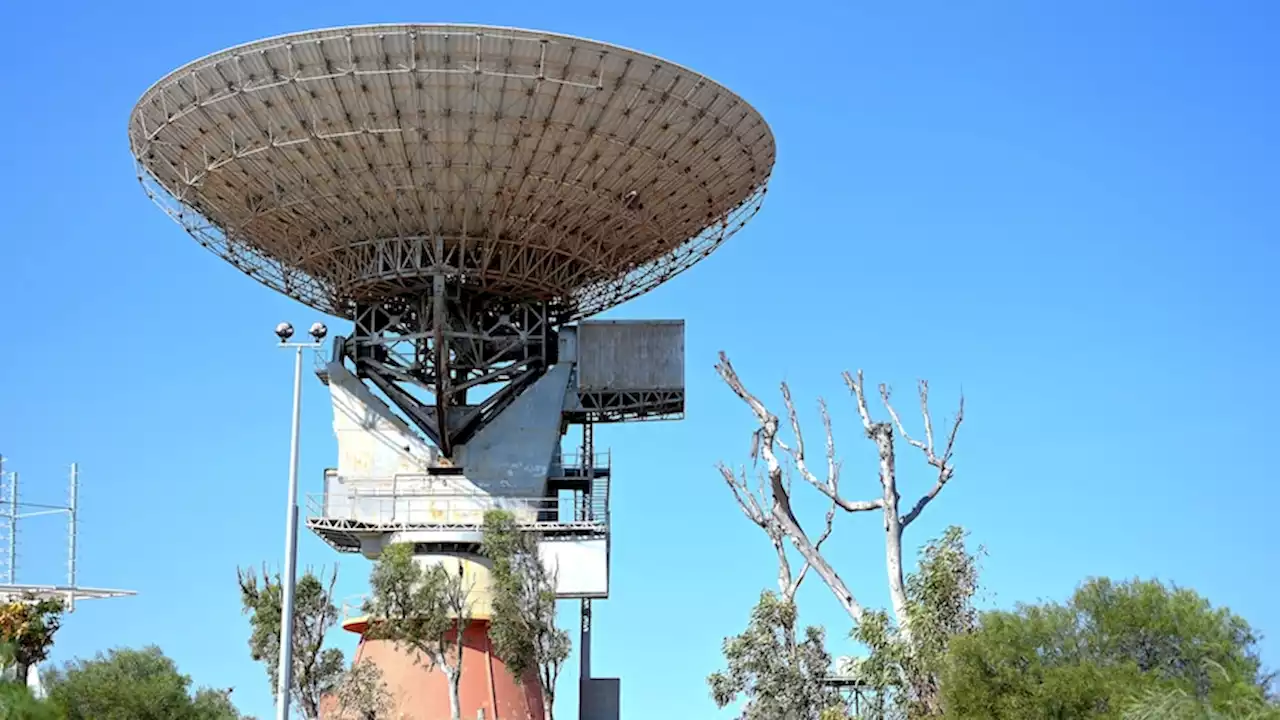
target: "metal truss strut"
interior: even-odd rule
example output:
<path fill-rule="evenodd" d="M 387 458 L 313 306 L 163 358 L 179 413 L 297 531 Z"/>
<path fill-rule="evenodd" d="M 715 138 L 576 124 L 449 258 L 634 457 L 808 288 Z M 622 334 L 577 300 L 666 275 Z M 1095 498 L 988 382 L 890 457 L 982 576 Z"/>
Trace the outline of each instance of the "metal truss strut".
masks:
<path fill-rule="evenodd" d="M 368 379 L 418 427 L 448 458 L 456 446 L 467 442 L 523 390 L 539 378 L 556 361 L 558 316 L 556 309 L 546 302 L 524 302 L 474 292 L 443 275 L 436 275 L 427 292 L 356 304 L 354 334 L 336 345 L 339 355 L 352 361 L 358 376 Z M 430 400 L 423 399 L 414 389 L 428 392 Z"/>

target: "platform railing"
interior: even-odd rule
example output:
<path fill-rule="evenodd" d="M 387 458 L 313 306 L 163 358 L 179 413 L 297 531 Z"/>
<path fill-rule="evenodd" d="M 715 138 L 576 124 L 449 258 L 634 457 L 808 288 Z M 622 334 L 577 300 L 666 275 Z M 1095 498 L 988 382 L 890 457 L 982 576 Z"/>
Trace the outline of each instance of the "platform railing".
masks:
<path fill-rule="evenodd" d="M 499 508 L 512 512 L 518 525 L 538 529 L 565 527 L 605 529 L 609 521 L 608 484 L 607 479 L 596 479 L 591 496 L 576 493 L 563 497 L 523 497 L 497 496 L 480 493 L 447 493 L 387 488 L 361 488 L 348 486 L 344 493 L 311 493 L 306 496 L 307 513 L 310 518 L 398 527 L 445 527 L 463 529 L 478 529 L 483 526 L 485 512 Z"/>
<path fill-rule="evenodd" d="M 554 458 L 552 464 L 552 472 L 571 470 L 577 470 L 580 478 L 587 468 L 584 458 L 584 454 L 579 452 L 563 453 Z M 592 453 L 592 470 L 604 469 L 608 470 L 611 466 L 611 449 Z"/>

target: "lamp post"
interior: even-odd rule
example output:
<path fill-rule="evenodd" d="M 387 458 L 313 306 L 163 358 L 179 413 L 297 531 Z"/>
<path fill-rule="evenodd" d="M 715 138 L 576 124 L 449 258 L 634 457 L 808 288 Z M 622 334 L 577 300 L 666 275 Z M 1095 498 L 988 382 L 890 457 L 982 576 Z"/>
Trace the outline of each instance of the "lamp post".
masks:
<path fill-rule="evenodd" d="M 275 332 L 280 341 L 280 347 L 295 348 L 292 416 L 285 549 L 285 566 L 282 578 L 282 606 L 277 695 L 277 720 L 288 720 L 293 673 L 292 658 L 292 639 L 294 623 L 294 594 L 296 582 L 297 526 L 298 511 L 297 504 L 302 358 L 304 349 L 315 349 L 320 347 L 328 329 L 321 322 L 314 323 L 308 331 L 314 342 L 289 342 L 295 332 L 292 325 L 286 322 L 278 325 Z"/>

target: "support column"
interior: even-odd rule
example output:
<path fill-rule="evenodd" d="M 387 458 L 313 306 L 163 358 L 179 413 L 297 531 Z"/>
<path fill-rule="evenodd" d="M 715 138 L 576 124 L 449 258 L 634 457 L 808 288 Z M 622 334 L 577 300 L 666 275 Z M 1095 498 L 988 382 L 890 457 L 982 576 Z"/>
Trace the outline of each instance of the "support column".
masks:
<path fill-rule="evenodd" d="M 591 651 L 591 630 L 592 614 L 591 599 L 585 597 L 581 602 L 580 661 L 580 718 L 584 706 L 582 698 L 586 696 L 586 687 L 591 677 L 590 655 Z M 590 505 L 591 486 L 594 473 L 594 441 L 593 424 L 588 421 L 583 424 L 582 466 L 587 481 L 582 510 L 584 517 Z"/>
<path fill-rule="evenodd" d="M 583 705 L 586 685 L 591 680 L 591 664 L 590 660 L 591 650 L 592 600 L 584 597 L 581 602 L 580 657 L 580 709 Z"/>
<path fill-rule="evenodd" d="M 17 547 L 17 540 L 19 513 L 19 474 L 15 471 L 11 473 L 10 496 L 9 535 L 8 539 L 9 565 L 7 569 L 8 576 L 7 580 L 12 586 L 16 581 Z"/>
<path fill-rule="evenodd" d="M 582 466 L 582 471 L 585 482 L 585 490 L 582 499 L 582 503 L 577 520 L 582 521 L 591 519 L 592 495 L 594 487 L 594 436 L 593 423 L 589 421 L 583 423 Z"/>
<path fill-rule="evenodd" d="M 432 320 L 435 380 L 435 413 L 436 426 L 439 432 L 438 445 L 443 456 L 452 457 L 452 442 L 448 417 L 450 375 L 448 346 L 445 339 L 446 307 L 445 278 L 438 271 L 433 280 Z M 442 238 L 436 237 L 436 257 L 443 257 Z"/>
<path fill-rule="evenodd" d="M 71 589 L 68 599 L 68 612 L 75 612 L 75 599 L 77 552 L 78 515 L 78 463 L 72 463 L 70 471 L 69 494 L 68 567 L 68 583 Z"/>

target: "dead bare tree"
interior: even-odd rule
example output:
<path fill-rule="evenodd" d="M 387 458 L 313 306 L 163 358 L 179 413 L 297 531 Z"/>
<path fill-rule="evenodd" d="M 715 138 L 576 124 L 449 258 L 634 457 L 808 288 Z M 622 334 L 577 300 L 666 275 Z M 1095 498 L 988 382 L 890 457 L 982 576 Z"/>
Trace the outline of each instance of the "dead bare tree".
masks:
<path fill-rule="evenodd" d="M 384 682 L 381 671 L 373 661 L 366 659 L 356 661 L 350 669 L 345 672 L 334 688 L 337 703 L 332 712 L 333 720 L 377 720 L 390 716 L 394 708 L 393 699 Z"/>
<path fill-rule="evenodd" d="M 788 534 L 783 524 L 774 513 L 778 501 L 765 490 L 763 474 L 759 476 L 760 481 L 755 491 L 748 484 L 746 469 L 742 468 L 737 475 L 726 465 L 721 463 L 719 469 L 745 515 L 765 532 L 776 552 L 778 563 L 778 584 L 780 596 L 786 602 L 792 602 L 811 565 L 807 560 L 797 575 L 793 573 L 786 547 Z M 833 527 L 836 506 L 834 502 L 826 516 L 826 525 L 823 533 L 813 544 L 813 551 L 820 554 L 821 546 L 830 535 Z M 788 495 L 790 491 L 790 479 L 789 474 L 785 484 Z"/>
<path fill-rule="evenodd" d="M 779 590 L 790 600 L 810 567 L 820 576 L 856 624 L 866 612 L 848 586 L 822 554 L 821 545 L 831 534 L 836 509 L 851 513 L 881 510 L 885 535 L 886 567 L 893 611 L 903 640 L 910 637 L 902 559 L 902 534 L 954 476 L 952 456 L 964 409 L 963 396 L 941 452 L 935 449 L 933 425 L 928 405 L 928 383 L 921 380 L 918 387 L 925 439 L 919 441 L 909 435 L 891 401 L 890 389 L 882 383 L 878 391 L 892 422 L 874 421 L 868 408 L 862 372 L 842 374 L 854 399 L 866 434 L 877 446 L 881 492 L 878 498 L 854 501 L 846 498 L 840 489 L 840 464 L 837 459 L 831 420 L 825 402 L 818 401 L 825 432 L 826 477 L 820 479 L 809 466 L 803 433 L 788 385 L 780 384 L 792 436 L 790 444 L 779 437 L 780 419 L 746 388 L 723 351 L 715 369 L 727 385 L 750 407 L 759 425 L 752 435 L 751 458 L 764 458 L 766 469 L 755 492 L 749 487 L 745 469 L 737 475 L 723 463 L 718 467 L 744 514 L 767 534 L 779 557 Z M 901 513 L 894 440 L 894 426 L 905 441 L 922 452 L 927 463 L 938 471 L 935 483 L 905 514 Z M 814 541 L 793 514 L 791 499 L 791 469 L 831 501 L 823 531 Z M 800 573 L 792 577 L 785 546 L 788 540 L 805 561 Z"/>

